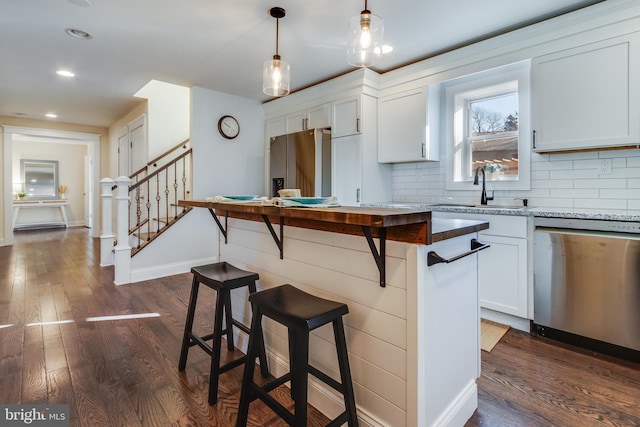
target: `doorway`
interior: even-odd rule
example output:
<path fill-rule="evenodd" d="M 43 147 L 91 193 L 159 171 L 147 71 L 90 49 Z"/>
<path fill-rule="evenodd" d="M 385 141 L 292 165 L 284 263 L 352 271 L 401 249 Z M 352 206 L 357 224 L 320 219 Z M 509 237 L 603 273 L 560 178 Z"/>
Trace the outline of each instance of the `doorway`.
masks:
<path fill-rule="evenodd" d="M 13 196 L 16 191 L 16 186 L 21 184 L 14 179 L 16 174 L 13 157 L 14 145 L 19 144 L 24 141 L 32 141 L 45 144 L 72 144 L 85 146 L 86 159 L 81 159 L 76 166 L 83 173 L 83 177 L 74 185 L 79 186 L 77 190 L 81 196 L 80 203 L 88 206 L 88 211 L 79 219 L 88 226 L 91 237 L 99 237 L 100 231 L 95 217 L 99 210 L 99 198 L 95 196 L 99 194 L 100 184 L 99 180 L 100 150 L 100 134 L 95 134 L 13 126 L 4 126 L 4 136 L 3 199 L 4 203 L 3 220 L 4 240 L 0 245 L 11 245 L 13 241 L 13 208 L 12 204 Z"/>

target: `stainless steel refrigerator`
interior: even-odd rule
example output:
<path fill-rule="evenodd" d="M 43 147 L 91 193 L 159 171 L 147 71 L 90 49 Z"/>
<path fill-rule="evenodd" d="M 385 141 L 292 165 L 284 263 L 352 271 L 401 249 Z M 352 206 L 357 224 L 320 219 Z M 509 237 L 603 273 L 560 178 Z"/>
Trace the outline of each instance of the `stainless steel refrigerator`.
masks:
<path fill-rule="evenodd" d="M 271 197 L 277 196 L 278 190 L 285 188 L 300 189 L 302 197 L 331 197 L 331 134 L 329 129 L 312 129 L 270 138 L 270 171 Z"/>

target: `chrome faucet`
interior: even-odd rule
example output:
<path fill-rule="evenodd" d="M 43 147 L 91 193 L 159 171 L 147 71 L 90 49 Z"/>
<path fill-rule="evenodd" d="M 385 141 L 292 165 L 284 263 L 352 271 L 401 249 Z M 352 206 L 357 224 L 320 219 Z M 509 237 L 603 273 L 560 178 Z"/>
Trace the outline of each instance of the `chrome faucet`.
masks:
<path fill-rule="evenodd" d="M 474 182 L 473 180 L 473 185 L 479 185 L 479 172 L 482 172 L 482 188 L 481 201 L 481 205 L 487 205 L 487 202 L 494 199 L 494 190 L 489 198 L 486 193 L 486 189 L 485 172 L 482 166 L 479 166 L 475 171 Z"/>

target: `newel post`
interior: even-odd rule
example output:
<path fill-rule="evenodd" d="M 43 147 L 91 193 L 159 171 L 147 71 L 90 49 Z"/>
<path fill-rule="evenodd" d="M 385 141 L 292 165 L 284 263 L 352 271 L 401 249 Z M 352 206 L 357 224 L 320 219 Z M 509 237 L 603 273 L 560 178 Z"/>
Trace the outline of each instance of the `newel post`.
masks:
<path fill-rule="evenodd" d="M 100 246 L 100 265 L 101 267 L 113 265 L 113 249 L 115 237 L 113 233 L 113 189 L 114 181 L 110 178 L 104 178 L 100 181 L 101 185 L 101 223 Z"/>
<path fill-rule="evenodd" d="M 128 230 L 129 216 L 129 187 L 133 180 L 125 176 L 119 176 L 115 181 L 117 186 L 116 195 L 116 235 L 117 243 L 114 249 L 114 283 L 117 285 L 127 284 L 131 282 L 131 248 L 129 244 Z"/>

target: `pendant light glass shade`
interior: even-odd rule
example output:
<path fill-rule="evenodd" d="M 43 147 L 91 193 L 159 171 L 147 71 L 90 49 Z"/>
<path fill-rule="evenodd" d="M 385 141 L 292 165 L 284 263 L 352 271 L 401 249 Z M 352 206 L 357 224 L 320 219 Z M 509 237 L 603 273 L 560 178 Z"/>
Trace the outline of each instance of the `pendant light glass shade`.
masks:
<path fill-rule="evenodd" d="M 285 17 L 285 10 L 279 7 L 270 8 L 270 15 L 276 19 L 276 52 L 272 59 L 264 62 L 263 69 L 263 92 L 268 95 L 277 97 L 289 94 L 290 90 L 290 68 L 288 62 L 282 61 L 278 51 L 279 23 L 279 19 Z"/>
<path fill-rule="evenodd" d="M 268 95 L 277 97 L 289 94 L 290 88 L 290 67 L 288 63 L 281 60 L 279 55 L 274 55 L 273 59 L 264 62 L 263 71 L 263 92 Z"/>
<path fill-rule="evenodd" d="M 378 16 L 371 13 L 367 8 L 367 3 L 365 0 L 365 9 L 357 16 L 352 17 L 349 24 L 349 31 L 347 41 L 347 59 L 350 64 L 359 67 L 367 67 L 377 64 L 382 57 L 383 34 L 384 30 L 383 20 Z"/>

